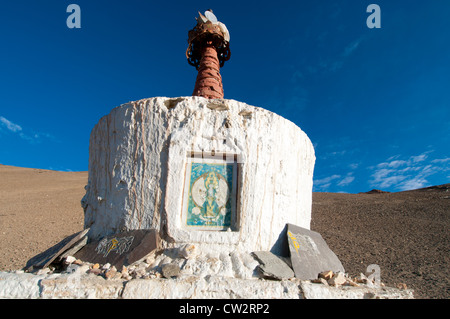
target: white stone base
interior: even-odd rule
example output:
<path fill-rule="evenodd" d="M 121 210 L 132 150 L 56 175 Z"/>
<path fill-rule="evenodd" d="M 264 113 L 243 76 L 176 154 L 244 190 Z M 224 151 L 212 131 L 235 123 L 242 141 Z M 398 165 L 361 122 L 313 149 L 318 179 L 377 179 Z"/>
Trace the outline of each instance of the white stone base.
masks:
<path fill-rule="evenodd" d="M 25 273 L 18 273 L 0 272 L 0 299 L 92 299 L 211 299 L 361 299 L 370 298 L 393 299 L 412 299 L 414 293 L 410 290 L 402 290 L 386 287 L 371 288 L 366 286 L 356 287 L 347 286 L 343 287 L 333 287 L 320 284 L 315 284 L 308 281 L 292 280 L 275 281 L 260 279 L 244 279 L 214 276 L 201 277 L 197 276 L 184 276 L 174 279 L 155 278 L 151 279 L 135 279 L 127 281 L 117 279 L 109 280 L 93 275 L 62 274 L 36 275 Z"/>

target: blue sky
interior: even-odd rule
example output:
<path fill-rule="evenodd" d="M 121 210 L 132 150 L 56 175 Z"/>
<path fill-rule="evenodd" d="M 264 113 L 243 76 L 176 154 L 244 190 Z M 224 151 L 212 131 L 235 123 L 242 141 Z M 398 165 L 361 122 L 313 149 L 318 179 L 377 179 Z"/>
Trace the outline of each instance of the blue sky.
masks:
<path fill-rule="evenodd" d="M 219 20 L 226 24 L 231 36 L 231 58 L 221 70 L 226 98 L 265 108 L 294 122 L 308 135 L 314 145 L 317 159 L 314 174 L 314 191 L 358 193 L 375 188 L 392 192 L 436 185 L 450 182 L 450 24 L 450 0 L 414 1 L 399 0 L 279 1 L 165 1 L 59 0 L 25 1 L 4 1 L 0 7 L 0 164 L 66 171 L 86 171 L 88 167 L 89 134 L 98 120 L 120 104 L 153 96 L 188 96 L 192 94 L 197 71 L 186 62 L 187 33 L 194 25 L 197 12 L 212 8 Z M 69 29 L 66 24 L 68 4 L 77 3 L 81 9 L 81 29 Z M 367 6 L 372 3 L 378 4 L 381 10 L 381 28 L 367 28 Z"/>

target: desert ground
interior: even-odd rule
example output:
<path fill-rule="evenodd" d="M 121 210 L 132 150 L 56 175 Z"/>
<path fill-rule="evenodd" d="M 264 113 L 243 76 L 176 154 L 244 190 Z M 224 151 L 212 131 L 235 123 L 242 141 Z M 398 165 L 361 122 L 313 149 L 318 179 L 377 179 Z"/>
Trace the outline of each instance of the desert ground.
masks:
<path fill-rule="evenodd" d="M 313 193 L 313 200 L 311 229 L 319 232 L 344 265 L 345 271 L 352 275 L 363 274 L 371 263 L 380 266 L 381 281 L 388 286 L 395 287 L 400 284 L 405 284 L 409 288 L 413 289 L 415 298 L 426 299 L 448 299 L 450 295 L 450 283 L 449 256 L 450 238 L 449 230 L 450 220 L 450 183 L 436 187 L 411 191 L 392 193 L 348 194 L 324 193 Z"/>
<path fill-rule="evenodd" d="M 395 288 L 399 284 L 404 284 L 415 291 L 415 298 L 432 299 L 446 299 L 450 297 L 449 245 L 450 197 L 450 184 L 425 189 L 395 193 L 382 193 L 378 192 L 355 194 L 313 193 L 313 200 L 311 229 L 320 233 L 342 262 L 348 275 L 355 276 L 364 273 L 369 265 L 375 264 L 380 267 L 382 283 Z M 56 244 L 66 237 L 83 229 L 83 212 L 80 202 L 85 192 L 84 187 L 87 183 L 88 176 L 87 172 L 62 172 L 0 165 L 0 271 L 9 271 L 23 268 L 29 259 Z"/>

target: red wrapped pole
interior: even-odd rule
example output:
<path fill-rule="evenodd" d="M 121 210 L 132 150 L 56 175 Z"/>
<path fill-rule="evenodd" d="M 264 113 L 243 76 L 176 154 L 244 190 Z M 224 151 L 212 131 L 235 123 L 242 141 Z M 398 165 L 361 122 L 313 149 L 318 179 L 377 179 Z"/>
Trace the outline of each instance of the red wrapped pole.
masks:
<path fill-rule="evenodd" d="M 224 99 L 224 93 L 220 69 L 230 57 L 229 40 L 229 35 L 228 31 L 223 23 L 217 21 L 213 13 L 208 11 L 207 16 L 213 20 L 211 21 L 204 16 L 200 14 L 200 18 L 197 19 L 198 23 L 188 34 L 188 41 L 189 45 L 186 54 L 187 59 L 189 63 L 196 68 L 198 72 L 194 89 L 192 95 L 204 97 L 210 99 Z"/>
<path fill-rule="evenodd" d="M 202 53 L 198 70 L 198 73 L 193 94 L 193 96 L 200 96 L 211 99 L 218 99 L 224 97 L 224 93 L 223 89 L 222 78 L 220 74 L 220 65 L 215 47 L 211 45 L 204 47 Z"/>

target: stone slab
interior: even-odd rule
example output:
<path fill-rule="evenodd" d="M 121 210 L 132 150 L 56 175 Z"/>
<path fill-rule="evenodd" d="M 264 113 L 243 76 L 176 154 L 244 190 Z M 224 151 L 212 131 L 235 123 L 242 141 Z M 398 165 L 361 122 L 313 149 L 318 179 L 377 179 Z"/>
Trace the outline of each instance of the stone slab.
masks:
<path fill-rule="evenodd" d="M 50 265 L 56 258 L 75 245 L 89 232 L 89 228 L 79 232 L 67 237 L 57 244 L 51 247 L 45 251 L 35 256 L 28 260 L 24 269 L 31 271 L 38 269 L 44 268 Z"/>
<path fill-rule="evenodd" d="M 65 251 L 62 255 L 59 256 L 59 259 L 67 258 L 68 256 L 72 256 L 87 244 L 88 240 L 88 236 L 86 234 L 82 239 L 75 244 L 69 249 Z"/>
<path fill-rule="evenodd" d="M 86 262 L 104 264 L 108 263 L 120 270 L 123 265 L 127 266 L 143 258 L 154 251 L 159 247 L 160 241 L 159 235 L 157 231 L 153 229 L 148 230 L 135 230 L 119 233 L 105 237 L 103 239 L 89 243 L 76 253 L 74 257 Z"/>
<path fill-rule="evenodd" d="M 288 266 L 286 262 L 281 259 L 281 258 L 270 252 L 264 251 L 260 251 L 258 252 L 252 252 L 253 256 L 257 259 L 260 264 L 258 267 L 263 276 L 268 278 L 279 279 L 277 280 L 288 279 L 294 277 L 294 271 Z"/>
<path fill-rule="evenodd" d="M 291 224 L 287 224 L 287 237 L 292 265 L 295 273 L 295 277 L 304 280 L 316 279 L 321 272 L 331 270 L 334 272 L 345 272 L 343 265 L 333 251 L 329 247 L 319 233 Z"/>

